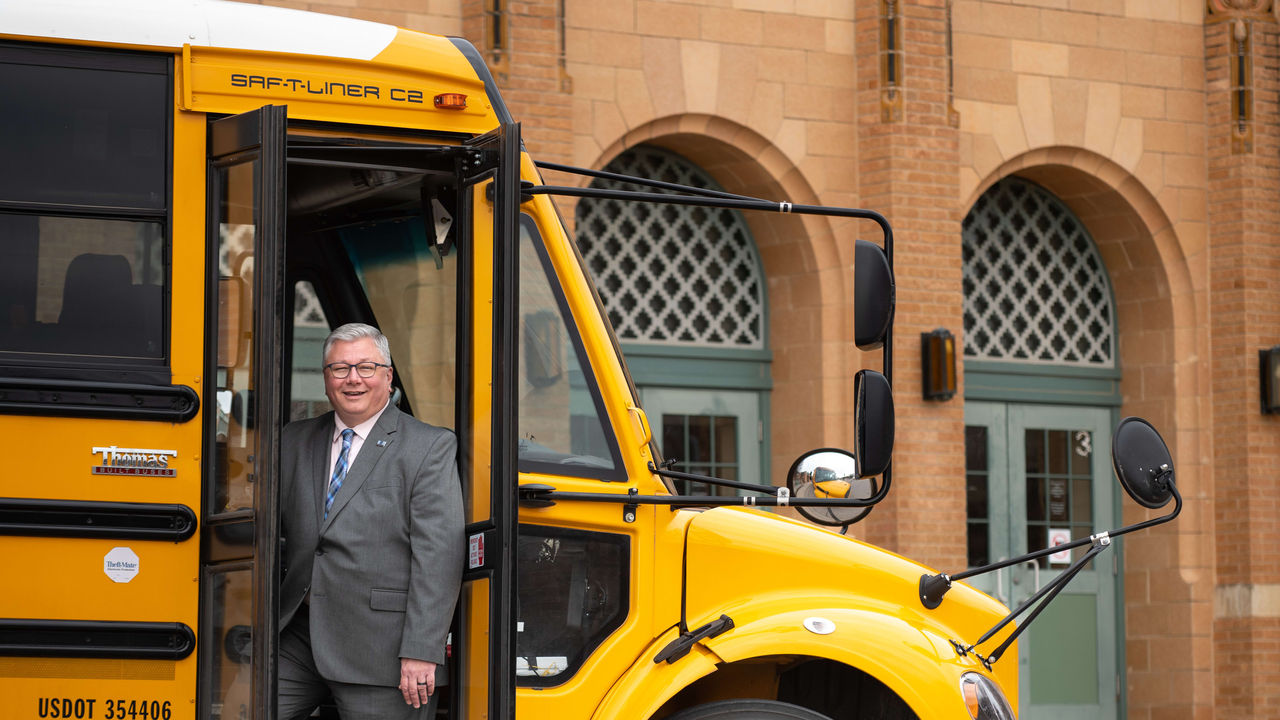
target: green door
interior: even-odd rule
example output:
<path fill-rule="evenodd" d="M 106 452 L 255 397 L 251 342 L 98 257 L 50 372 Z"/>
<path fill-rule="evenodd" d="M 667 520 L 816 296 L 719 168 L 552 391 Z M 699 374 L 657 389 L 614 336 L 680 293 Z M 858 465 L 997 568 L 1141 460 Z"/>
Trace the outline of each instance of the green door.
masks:
<path fill-rule="evenodd" d="M 969 564 L 977 565 L 1067 542 L 1116 526 L 1110 467 L 1111 410 L 1099 408 L 972 402 L 966 403 L 966 456 L 969 517 Z M 1019 639 L 1020 715 L 1021 720 L 1051 720 L 1117 718 L 1116 553 L 1107 551 L 1082 571 Z M 974 584 L 1015 607 L 1067 568 L 1088 549 L 1080 548 L 975 578 Z"/>

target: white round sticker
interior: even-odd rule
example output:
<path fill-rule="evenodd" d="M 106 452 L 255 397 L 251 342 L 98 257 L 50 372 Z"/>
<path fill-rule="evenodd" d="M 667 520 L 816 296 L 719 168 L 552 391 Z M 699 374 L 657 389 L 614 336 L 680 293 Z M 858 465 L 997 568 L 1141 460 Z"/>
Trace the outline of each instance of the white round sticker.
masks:
<path fill-rule="evenodd" d="M 139 558 L 129 547 L 115 547 L 106 554 L 104 560 L 104 573 L 116 583 L 128 583 L 136 576 L 139 570 Z"/>

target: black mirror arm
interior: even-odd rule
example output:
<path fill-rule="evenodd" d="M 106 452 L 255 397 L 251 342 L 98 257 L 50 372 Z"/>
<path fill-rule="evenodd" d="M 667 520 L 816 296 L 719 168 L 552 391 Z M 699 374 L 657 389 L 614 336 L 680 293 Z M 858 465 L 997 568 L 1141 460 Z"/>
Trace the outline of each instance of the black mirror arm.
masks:
<path fill-rule="evenodd" d="M 788 488 L 775 486 L 732 481 L 710 476 L 674 471 L 658 467 L 651 460 L 648 465 L 650 471 L 664 477 L 758 492 L 781 497 L 779 491 Z M 839 507 L 869 507 L 878 503 L 888 494 L 890 470 L 887 468 L 881 476 L 882 480 L 881 487 L 875 495 L 865 500 L 845 499 L 832 499 L 824 502 L 816 506 Z M 802 499 L 799 503 L 793 502 L 789 504 L 800 504 L 806 502 Z"/>
<path fill-rule="evenodd" d="M 727 480 L 719 478 L 691 473 L 687 473 L 666 469 L 672 463 L 664 463 L 662 467 L 658 467 L 651 460 L 647 466 L 652 473 L 669 478 L 690 481 L 770 494 L 776 494 L 778 487 L 744 482 Z"/>
<path fill-rule="evenodd" d="M 1026 630 L 1037 617 L 1088 563 L 1110 546 L 1110 536 L 1104 533 L 1093 537 L 1093 545 L 1087 553 L 1052 581 L 1041 588 L 971 645 L 963 646 L 955 640 L 951 641 L 959 655 L 971 654 L 979 659 L 989 671 L 1022 632 Z M 976 652 L 975 648 L 984 643 L 1037 602 L 1038 603 L 1025 622 L 1019 625 L 998 647 L 985 657 Z M 1063 546 L 1059 546 L 1054 550 L 1061 551 Z"/>
<path fill-rule="evenodd" d="M 1072 549 L 1093 543 L 1098 538 L 1106 536 L 1116 537 L 1171 521 L 1180 514 L 1183 503 L 1181 496 L 1172 480 L 1172 470 L 1164 469 L 1155 480 L 1163 484 L 1169 489 L 1175 501 L 1175 506 L 1172 512 L 1166 515 L 1107 532 L 1063 544 L 954 574 L 939 573 L 934 575 L 922 575 L 919 584 L 919 593 L 922 604 L 928 609 L 934 609 L 940 605 L 944 596 L 953 582 L 1022 563 L 1048 555 Z"/>

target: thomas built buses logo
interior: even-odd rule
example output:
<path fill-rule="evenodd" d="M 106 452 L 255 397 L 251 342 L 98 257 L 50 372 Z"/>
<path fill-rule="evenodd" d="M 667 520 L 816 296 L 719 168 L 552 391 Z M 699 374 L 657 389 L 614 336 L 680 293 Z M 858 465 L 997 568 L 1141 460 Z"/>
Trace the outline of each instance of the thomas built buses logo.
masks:
<path fill-rule="evenodd" d="M 114 446 L 108 447 L 94 447 L 91 452 L 102 457 L 102 464 L 92 467 L 92 473 L 96 475 L 155 476 L 172 477 L 176 476 L 176 470 L 168 466 L 169 460 L 177 456 L 177 450 L 125 448 Z"/>

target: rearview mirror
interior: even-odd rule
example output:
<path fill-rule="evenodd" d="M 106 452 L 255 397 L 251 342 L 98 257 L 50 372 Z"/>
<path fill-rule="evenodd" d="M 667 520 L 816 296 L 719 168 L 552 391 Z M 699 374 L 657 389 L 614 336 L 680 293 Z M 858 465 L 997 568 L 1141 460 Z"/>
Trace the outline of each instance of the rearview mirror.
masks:
<path fill-rule="evenodd" d="M 874 477 L 864 478 L 859 476 L 857 459 L 845 450 L 826 448 L 805 453 L 793 464 L 787 478 L 787 485 L 792 497 L 801 498 L 868 500 L 876 494 L 878 485 Z M 870 510 L 872 506 L 858 507 L 824 506 L 812 507 L 796 506 L 797 511 L 805 518 L 817 524 L 832 526 L 845 526 L 860 521 Z"/>
<path fill-rule="evenodd" d="M 1114 433 L 1112 454 L 1114 470 L 1127 494 L 1136 502 L 1148 508 L 1157 509 L 1167 504 L 1172 496 L 1173 462 L 1167 447 L 1159 433 L 1145 420 L 1135 417 L 1127 417 L 1120 422 Z"/>
<path fill-rule="evenodd" d="M 861 477 L 869 477 L 883 474 L 890 463 L 894 441 L 895 423 L 895 414 L 891 388 L 884 374 L 870 370 L 861 370 L 854 377 L 855 404 L 855 454 L 861 466 Z"/>
<path fill-rule="evenodd" d="M 865 240 L 857 240 L 855 247 L 855 282 L 854 286 L 855 314 L 855 343 L 860 350 L 871 350 L 880 348 L 891 330 L 895 304 L 895 285 L 892 270 L 885 252 L 880 246 Z"/>

